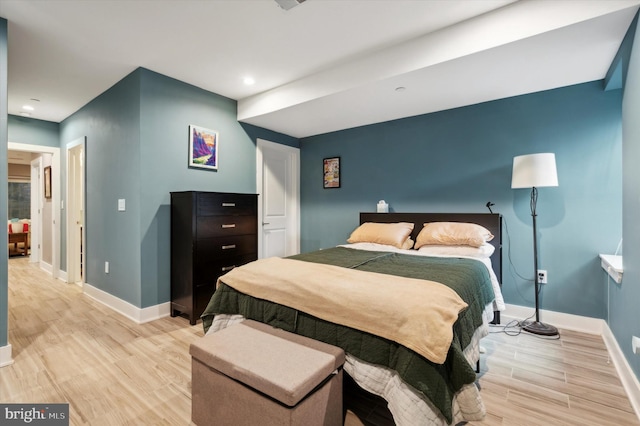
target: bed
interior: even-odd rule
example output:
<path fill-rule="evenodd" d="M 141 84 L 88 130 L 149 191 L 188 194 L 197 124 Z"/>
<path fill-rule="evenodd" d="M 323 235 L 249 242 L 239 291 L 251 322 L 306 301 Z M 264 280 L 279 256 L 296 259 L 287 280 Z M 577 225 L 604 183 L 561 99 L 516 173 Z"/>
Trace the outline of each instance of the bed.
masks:
<path fill-rule="evenodd" d="M 489 321 L 499 322 L 499 311 L 504 309 L 499 284 L 501 277 L 501 217 L 493 214 L 360 213 L 360 225 L 350 237 L 350 244 L 281 259 L 263 259 L 241 267 L 220 278 L 216 292 L 202 315 L 205 332 L 211 333 L 248 318 L 341 347 L 347 352 L 345 370 L 360 387 L 385 399 L 397 425 L 446 425 L 483 419 L 485 411 L 477 386 L 474 368 L 479 358 L 479 340 L 487 334 Z M 424 224 L 473 224 L 489 232 L 492 237 L 482 244 L 491 246 L 484 256 L 433 253 L 432 249 L 441 244 L 426 244 L 419 250 L 405 249 L 405 243 L 393 245 L 354 238 L 359 230 L 382 224 L 412 226 L 406 236 L 418 244 Z M 345 282 L 356 291 L 348 294 L 340 293 Z"/>

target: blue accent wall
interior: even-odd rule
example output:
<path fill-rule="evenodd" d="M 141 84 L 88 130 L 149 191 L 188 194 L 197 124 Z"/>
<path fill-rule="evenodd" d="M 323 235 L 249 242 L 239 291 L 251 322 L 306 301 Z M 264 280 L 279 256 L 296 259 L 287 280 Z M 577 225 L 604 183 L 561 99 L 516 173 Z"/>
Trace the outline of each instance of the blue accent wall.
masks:
<path fill-rule="evenodd" d="M 140 138 L 140 72 L 133 72 L 79 110 L 60 124 L 60 145 L 65 152 L 61 155 L 62 170 L 66 170 L 66 145 L 86 136 L 85 169 L 86 179 L 85 192 L 86 214 L 85 229 L 86 239 L 84 249 L 86 253 L 85 282 L 136 306 L 140 306 L 140 217 L 141 203 L 140 190 L 141 186 L 140 167 L 141 161 Z M 126 212 L 118 212 L 116 201 L 121 198 L 126 199 Z M 62 180 L 63 196 L 66 200 L 66 175 Z M 110 262 L 110 273 L 105 275 L 104 268 L 105 261 Z M 66 235 L 66 226 L 62 227 L 62 236 Z"/>
<path fill-rule="evenodd" d="M 8 115 L 8 142 L 37 145 L 52 147 L 60 147 L 59 134 L 59 123 L 35 119 L 12 115 Z"/>
<path fill-rule="evenodd" d="M 503 292 L 507 303 L 534 307 L 532 221 L 529 205 L 530 191 L 510 188 L 513 156 L 531 153 L 555 152 L 560 187 L 540 188 L 538 202 L 539 268 L 548 270 L 549 282 L 541 291 L 541 309 L 606 319 L 606 284 L 598 257 L 599 253 L 614 251 L 622 234 L 622 179 L 621 90 L 604 91 L 602 80 L 563 88 L 301 139 L 301 248 L 304 252 L 344 243 L 358 223 L 358 212 L 375 210 L 377 200 L 385 199 L 393 212 L 489 212 L 484 205 L 489 201 L 495 203 L 493 210 L 503 215 L 505 220 Z M 322 189 L 322 159 L 341 156 L 341 189 Z"/>
<path fill-rule="evenodd" d="M 640 31 L 637 31 L 638 15 L 636 15 L 625 40 L 630 39 L 631 43 L 623 43 L 623 46 L 634 46 L 626 49 L 623 88 L 623 172 L 623 243 L 622 248 L 624 272 L 621 285 L 613 283 L 609 286 L 610 298 L 610 327 L 627 360 L 637 376 L 640 377 L 640 357 L 632 353 L 631 336 L 640 336 L 640 312 L 638 305 L 640 297 L 640 229 L 638 214 L 640 210 L 640 168 L 637 163 L 640 158 L 640 96 Z"/>
<path fill-rule="evenodd" d="M 194 190 L 248 193 L 256 193 L 256 145 L 237 120 L 237 103 L 233 100 L 145 69 L 140 69 L 141 86 L 140 145 L 140 162 L 135 166 L 140 178 L 139 198 L 140 202 L 140 221 L 138 255 L 141 260 L 141 306 L 146 307 L 170 301 L 170 191 Z M 193 168 L 188 168 L 189 138 L 188 125 L 195 125 L 218 131 L 219 135 L 218 171 Z"/>
<path fill-rule="evenodd" d="M 242 127 L 249 136 L 254 142 L 257 146 L 257 138 L 262 139 L 268 141 L 274 142 L 296 148 L 300 148 L 300 143 L 299 139 L 281 133 L 266 129 L 246 123 L 240 123 Z"/>
<path fill-rule="evenodd" d="M 60 124 L 60 144 L 63 149 L 69 143 L 86 136 L 86 251 L 87 255 L 86 282 L 141 309 L 170 301 L 170 192 L 189 190 L 256 193 L 256 137 L 267 138 L 273 142 L 296 145 L 297 139 L 254 126 L 246 127 L 236 120 L 237 102 L 140 67 Z M 214 171 L 188 167 L 188 125 L 202 126 L 219 132 L 219 169 Z M 120 197 L 126 199 L 126 212 L 117 212 L 117 201 Z M 110 262 L 110 274 L 104 274 L 104 261 Z"/>

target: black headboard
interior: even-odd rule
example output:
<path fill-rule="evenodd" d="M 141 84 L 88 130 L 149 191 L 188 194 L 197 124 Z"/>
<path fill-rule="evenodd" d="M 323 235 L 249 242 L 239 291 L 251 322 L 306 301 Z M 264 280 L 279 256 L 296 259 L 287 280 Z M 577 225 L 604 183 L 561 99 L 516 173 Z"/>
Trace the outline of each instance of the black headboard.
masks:
<path fill-rule="evenodd" d="M 500 283 L 502 283 L 502 232 L 502 222 L 500 214 L 488 213 L 370 213 L 360 212 L 360 224 L 367 222 L 385 223 L 406 222 L 414 223 L 414 229 L 410 237 L 415 241 L 419 232 L 423 228 L 423 224 L 429 222 L 464 222 L 475 223 L 488 229 L 495 236 L 490 242 L 496 249 L 491 257 L 492 265 L 494 271 Z"/>

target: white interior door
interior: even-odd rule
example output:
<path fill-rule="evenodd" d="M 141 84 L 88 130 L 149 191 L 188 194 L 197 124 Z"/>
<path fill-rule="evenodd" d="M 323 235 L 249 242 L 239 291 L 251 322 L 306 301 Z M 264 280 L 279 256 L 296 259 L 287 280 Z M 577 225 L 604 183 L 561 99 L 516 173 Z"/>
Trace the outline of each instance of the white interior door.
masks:
<path fill-rule="evenodd" d="M 29 238 L 30 240 L 30 248 L 29 252 L 30 256 L 29 261 L 32 262 L 39 263 L 41 258 L 40 246 L 42 230 L 42 195 L 40 190 L 43 186 L 41 177 L 42 165 L 42 157 L 38 157 L 31 162 L 31 197 L 30 201 L 31 219 L 31 225 Z"/>
<path fill-rule="evenodd" d="M 84 264 L 85 260 L 84 251 L 84 205 L 84 160 L 85 140 L 82 138 L 67 145 L 67 263 L 67 281 L 71 283 L 77 283 L 82 285 L 84 281 Z"/>
<path fill-rule="evenodd" d="M 276 256 L 282 257 L 299 253 L 299 149 L 259 139 L 257 140 L 257 186 L 259 193 L 258 226 L 258 258 L 264 258 Z"/>

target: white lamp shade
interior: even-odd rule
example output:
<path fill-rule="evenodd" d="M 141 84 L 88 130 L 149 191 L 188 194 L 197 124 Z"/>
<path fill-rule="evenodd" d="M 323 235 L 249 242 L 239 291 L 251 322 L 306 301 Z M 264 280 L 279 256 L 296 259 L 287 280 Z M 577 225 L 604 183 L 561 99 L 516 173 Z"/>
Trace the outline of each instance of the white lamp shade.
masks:
<path fill-rule="evenodd" d="M 512 183 L 510 187 L 514 189 L 521 188 L 544 187 L 558 186 L 558 182 L 555 158 L 555 154 L 551 153 L 540 153 L 518 156 L 514 157 L 513 162 Z"/>

